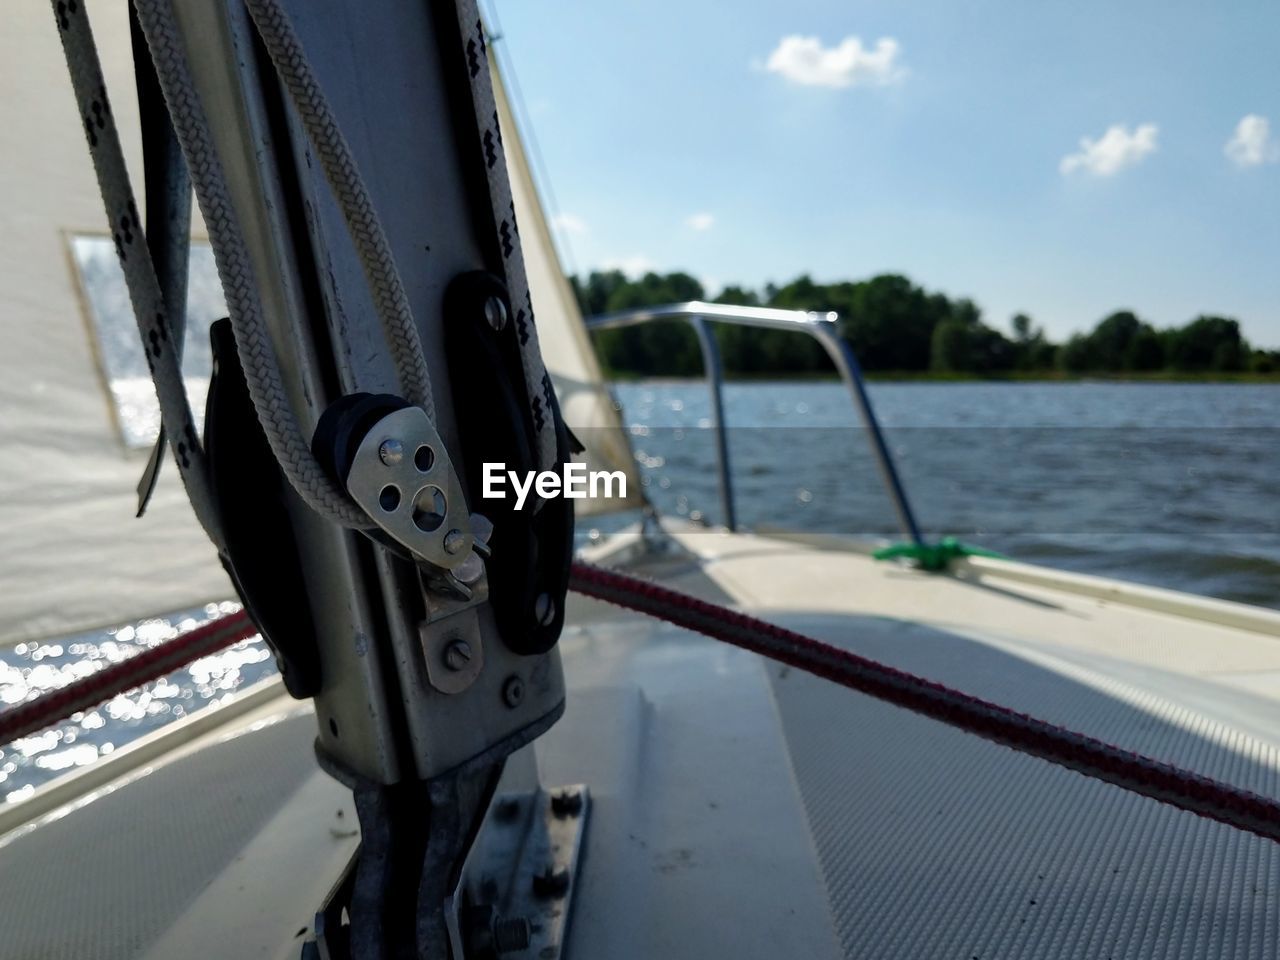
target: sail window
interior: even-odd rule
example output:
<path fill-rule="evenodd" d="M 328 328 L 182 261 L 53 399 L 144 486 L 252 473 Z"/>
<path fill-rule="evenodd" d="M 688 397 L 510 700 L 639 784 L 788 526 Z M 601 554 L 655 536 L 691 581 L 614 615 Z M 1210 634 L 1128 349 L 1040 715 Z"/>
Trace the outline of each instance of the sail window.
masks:
<path fill-rule="evenodd" d="M 159 409 L 124 278 L 112 240 L 109 236 L 77 235 L 71 238 L 72 255 L 90 318 L 98 362 L 112 400 L 125 445 L 130 448 L 144 448 L 154 444 L 159 428 Z M 211 351 L 208 336 L 209 325 L 227 312 L 209 243 L 192 241 L 187 300 L 187 326 L 184 337 L 183 368 L 190 402 L 198 424 L 202 423 L 205 400 L 211 369 Z"/>

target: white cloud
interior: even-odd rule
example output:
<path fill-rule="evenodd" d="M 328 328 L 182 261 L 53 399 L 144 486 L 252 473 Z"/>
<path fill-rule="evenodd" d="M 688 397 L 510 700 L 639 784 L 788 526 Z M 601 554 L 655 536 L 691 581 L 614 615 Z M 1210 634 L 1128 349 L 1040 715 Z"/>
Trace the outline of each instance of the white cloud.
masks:
<path fill-rule="evenodd" d="M 632 279 L 638 278 L 649 272 L 656 272 L 658 268 L 655 262 L 643 255 L 635 254 L 625 257 L 609 259 L 602 263 L 601 269 L 606 271 L 613 270 L 619 270 Z"/>
<path fill-rule="evenodd" d="M 688 227 L 696 231 L 705 231 L 710 229 L 715 224 L 715 216 L 705 211 L 693 214 L 686 218 L 685 223 Z"/>
<path fill-rule="evenodd" d="M 1062 175 L 1068 175 L 1080 170 L 1102 177 L 1111 176 L 1128 167 L 1132 166 L 1157 149 L 1158 127 L 1153 123 L 1144 123 L 1131 131 L 1122 124 L 1113 124 L 1097 141 L 1085 136 L 1080 139 L 1080 152 L 1066 156 L 1061 160 L 1059 168 Z"/>
<path fill-rule="evenodd" d="M 824 48 L 819 38 L 791 35 L 782 38 L 763 68 L 799 85 L 844 88 L 860 85 L 888 85 L 901 80 L 907 72 L 899 63 L 900 46 L 894 38 L 880 38 L 873 48 L 865 48 L 858 36 L 849 36 L 834 47 Z"/>
<path fill-rule="evenodd" d="M 1231 139 L 1224 146 L 1224 154 L 1239 167 L 1250 167 L 1270 163 L 1280 162 L 1280 144 L 1272 138 L 1268 118 L 1251 113 L 1240 120 Z"/>
<path fill-rule="evenodd" d="M 553 228 L 567 235 L 581 236 L 589 233 L 589 227 L 583 219 L 572 213 L 564 212 L 555 216 L 552 221 Z"/>

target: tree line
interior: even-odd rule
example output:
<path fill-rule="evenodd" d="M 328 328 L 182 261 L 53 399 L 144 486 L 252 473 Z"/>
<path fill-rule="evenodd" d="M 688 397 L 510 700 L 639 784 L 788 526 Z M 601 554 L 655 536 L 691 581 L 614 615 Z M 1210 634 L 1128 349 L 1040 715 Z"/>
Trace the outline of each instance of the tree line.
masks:
<path fill-rule="evenodd" d="M 1157 329 L 1130 310 L 1119 310 L 1100 320 L 1092 330 L 1055 344 L 1024 312 L 1012 316 L 1007 333 L 986 324 L 972 300 L 927 291 L 902 275 L 886 274 L 863 280 L 821 284 L 804 275 L 780 287 L 769 283 L 761 292 L 729 285 L 714 298 L 717 303 L 837 312 L 841 334 L 850 341 L 864 369 L 884 373 L 962 375 L 1180 373 L 1197 374 L 1280 374 L 1280 352 L 1252 348 L 1234 318 L 1202 314 L 1180 327 Z M 687 324 L 671 322 L 594 332 L 599 357 L 610 374 L 649 376 L 693 376 L 703 373 L 698 342 Z M 784 331 L 712 324 L 727 372 L 749 375 L 829 373 L 830 363 L 821 347 L 810 338 Z M 599 271 L 569 279 L 585 316 L 676 302 L 710 299 L 698 280 L 686 273 L 647 274 L 633 281 L 620 271 Z"/>

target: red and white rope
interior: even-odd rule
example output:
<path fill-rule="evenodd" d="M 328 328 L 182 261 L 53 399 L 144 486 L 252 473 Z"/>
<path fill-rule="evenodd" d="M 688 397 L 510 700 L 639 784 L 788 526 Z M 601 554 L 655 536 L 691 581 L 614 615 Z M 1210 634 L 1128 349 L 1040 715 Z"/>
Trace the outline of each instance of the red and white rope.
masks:
<path fill-rule="evenodd" d="M 569 586 L 578 593 L 639 612 L 753 652 L 986 739 L 1195 814 L 1280 842 L 1280 802 L 1035 718 L 877 662 L 822 641 L 636 577 L 582 563 L 574 563 Z M 0 712 L 0 745 L 22 737 L 257 633 L 243 611 L 205 625 L 57 691 Z"/>
<path fill-rule="evenodd" d="M 243 611 L 201 625 L 171 640 L 147 649 L 68 685 L 0 712 L 0 746 L 25 737 L 65 719 L 73 714 L 93 707 L 115 696 L 160 678 L 190 663 L 258 634 L 258 629 Z"/>

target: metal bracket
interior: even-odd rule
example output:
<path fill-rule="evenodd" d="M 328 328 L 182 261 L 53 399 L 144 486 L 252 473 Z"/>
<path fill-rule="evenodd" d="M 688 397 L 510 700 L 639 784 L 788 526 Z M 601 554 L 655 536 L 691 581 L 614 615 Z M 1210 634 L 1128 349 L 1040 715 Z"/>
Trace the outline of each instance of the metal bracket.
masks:
<path fill-rule="evenodd" d="M 450 951 L 455 960 L 485 960 L 516 955 L 544 960 L 557 960 L 563 955 L 582 853 L 590 799 L 586 786 L 576 784 L 549 791 L 539 788 L 524 792 L 509 792 L 495 796 L 482 826 L 468 854 L 457 889 L 443 904 Z M 302 947 L 301 960 L 349 960 L 353 953 L 350 928 L 344 920 L 356 885 L 357 854 L 335 884 L 315 918 L 314 934 Z"/>
<path fill-rule="evenodd" d="M 492 533 L 492 524 L 482 515 L 473 513 L 470 517 L 474 539 L 473 549 L 464 562 L 452 571 L 438 577 L 421 568 L 420 573 L 426 616 L 417 629 L 428 680 L 434 689 L 446 694 L 458 694 L 470 687 L 481 674 L 485 661 L 483 636 L 476 608 L 489 600 L 489 588 L 483 560 L 489 556 L 488 540 Z"/>
<path fill-rule="evenodd" d="M 422 646 L 427 676 L 431 686 L 442 693 L 451 695 L 463 692 L 473 684 L 483 670 L 484 662 L 484 647 L 480 639 L 480 628 L 475 614 L 463 611 L 458 614 L 459 621 L 445 632 L 432 631 L 425 622 L 419 626 L 419 636 Z"/>
<path fill-rule="evenodd" d="M 554 789 L 498 794 L 467 858 L 455 904 L 446 905 L 446 917 L 454 916 L 451 906 L 460 907 L 457 923 L 463 949 L 459 956 L 475 957 L 476 928 L 476 908 L 490 908 L 510 926 L 527 924 L 528 941 L 521 956 L 558 960 L 565 946 L 589 811 L 589 793 L 585 785 L 577 784 Z"/>
<path fill-rule="evenodd" d="M 356 450 L 346 482 L 348 491 L 381 530 L 415 556 L 441 569 L 452 570 L 465 562 L 472 551 L 473 539 L 466 499 L 442 441 L 423 409 L 407 406 L 383 417 L 368 432 Z"/>

